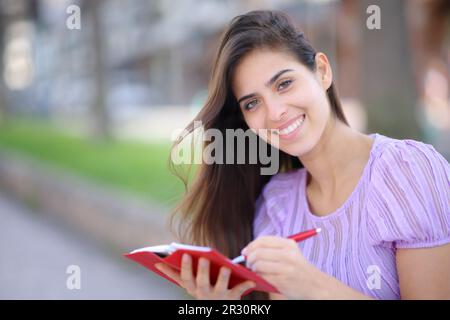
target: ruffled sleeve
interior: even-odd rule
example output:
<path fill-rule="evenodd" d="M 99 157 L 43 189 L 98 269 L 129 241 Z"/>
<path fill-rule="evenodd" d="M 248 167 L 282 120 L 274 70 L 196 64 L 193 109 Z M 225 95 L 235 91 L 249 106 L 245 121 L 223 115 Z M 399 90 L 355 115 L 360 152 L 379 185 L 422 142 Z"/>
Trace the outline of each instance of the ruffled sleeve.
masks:
<path fill-rule="evenodd" d="M 266 184 L 257 200 L 255 205 L 256 209 L 255 218 L 253 224 L 253 232 L 254 238 L 264 235 L 271 235 L 282 236 L 283 225 L 287 216 L 291 211 L 293 195 L 297 181 L 296 180 L 296 171 L 286 173 L 280 173 L 272 177 L 270 181 Z"/>
<path fill-rule="evenodd" d="M 367 206 L 368 214 L 368 228 L 371 239 L 377 244 L 398 248 L 421 248 L 439 246 L 450 242 L 450 204 L 449 163 L 430 145 L 412 140 L 395 140 L 385 146 L 376 159 L 370 181 Z"/>

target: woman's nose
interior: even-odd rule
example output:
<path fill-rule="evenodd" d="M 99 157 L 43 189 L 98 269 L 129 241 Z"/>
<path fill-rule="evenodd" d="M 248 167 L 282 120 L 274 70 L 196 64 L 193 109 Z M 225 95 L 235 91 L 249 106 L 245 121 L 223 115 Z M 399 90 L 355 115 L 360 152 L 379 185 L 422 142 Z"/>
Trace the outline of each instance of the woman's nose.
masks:
<path fill-rule="evenodd" d="M 268 116 L 268 120 L 275 123 L 285 119 L 284 118 L 287 112 L 287 108 L 281 104 L 279 103 L 272 102 L 267 104 Z"/>

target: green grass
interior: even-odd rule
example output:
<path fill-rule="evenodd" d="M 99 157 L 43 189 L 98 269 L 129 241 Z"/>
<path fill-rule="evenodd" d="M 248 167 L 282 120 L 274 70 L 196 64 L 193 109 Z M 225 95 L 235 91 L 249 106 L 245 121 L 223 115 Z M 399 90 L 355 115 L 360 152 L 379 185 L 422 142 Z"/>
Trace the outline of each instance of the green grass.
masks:
<path fill-rule="evenodd" d="M 164 205 L 172 206 L 183 192 L 183 183 L 168 170 L 167 162 L 171 145 L 170 141 L 149 144 L 137 142 L 114 141 L 96 142 L 90 139 L 73 136 L 55 128 L 47 122 L 32 120 L 8 120 L 7 124 L 0 125 L 0 150 L 10 150 L 19 151 L 38 160 L 42 160 L 57 167 L 69 170 L 74 173 L 102 184 L 116 187 L 135 194 L 143 198 L 155 200 Z"/>

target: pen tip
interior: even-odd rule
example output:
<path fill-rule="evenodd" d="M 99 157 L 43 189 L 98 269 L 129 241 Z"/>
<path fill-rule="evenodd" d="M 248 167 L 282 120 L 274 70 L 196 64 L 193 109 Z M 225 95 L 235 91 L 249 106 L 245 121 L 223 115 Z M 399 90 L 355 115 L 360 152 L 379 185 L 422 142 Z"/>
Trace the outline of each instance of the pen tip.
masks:
<path fill-rule="evenodd" d="M 319 233 L 320 233 L 322 229 L 320 228 L 316 228 L 316 232 Z"/>

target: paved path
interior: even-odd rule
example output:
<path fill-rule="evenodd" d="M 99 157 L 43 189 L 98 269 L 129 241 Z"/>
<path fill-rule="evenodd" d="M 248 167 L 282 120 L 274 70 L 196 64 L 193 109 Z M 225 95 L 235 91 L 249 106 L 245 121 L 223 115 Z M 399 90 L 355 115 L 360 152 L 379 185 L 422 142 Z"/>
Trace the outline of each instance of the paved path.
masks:
<path fill-rule="evenodd" d="M 115 256 L 89 241 L 59 222 L 52 219 L 50 215 L 35 212 L 5 195 L 0 193 L 0 299 L 190 299 L 178 287 L 154 274 L 140 266 L 120 256 Z M 68 265 L 78 265 L 81 270 L 81 290 L 67 290 L 66 282 L 69 276 L 66 272 Z"/>

